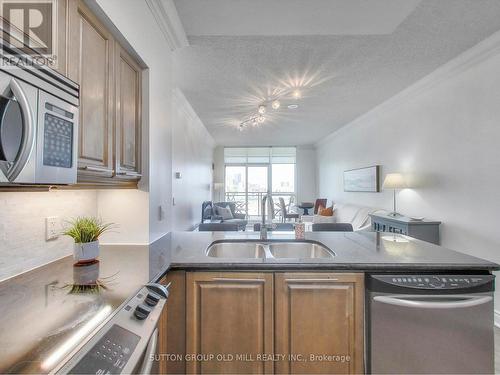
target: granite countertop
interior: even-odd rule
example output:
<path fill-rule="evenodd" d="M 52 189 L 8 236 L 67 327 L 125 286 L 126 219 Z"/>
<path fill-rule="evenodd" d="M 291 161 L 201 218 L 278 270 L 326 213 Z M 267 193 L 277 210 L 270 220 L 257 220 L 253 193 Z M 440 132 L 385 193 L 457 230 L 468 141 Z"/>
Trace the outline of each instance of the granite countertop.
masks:
<path fill-rule="evenodd" d="M 128 246 L 124 245 L 102 246 L 99 263 L 83 267 L 73 267 L 72 257 L 66 257 L 11 278 L 0 282 L 0 311 L 2 318 L 0 322 L 0 372 L 48 373 L 66 353 L 62 349 L 91 324 L 97 315 L 103 318 L 88 333 L 98 328 L 145 283 L 158 280 L 170 269 L 318 269 L 372 271 L 485 271 L 500 270 L 499 265 L 421 241 L 397 235 L 367 232 L 359 233 L 306 232 L 306 239 L 319 242 L 335 252 L 336 256 L 331 259 L 284 259 L 280 260 L 264 259 L 238 260 L 207 257 L 205 253 L 208 246 L 216 240 L 258 241 L 260 234 L 253 232 L 244 233 L 226 232 L 175 232 L 165 236 L 149 246 Z M 81 280 L 98 276 L 105 288 L 99 292 L 71 293 L 71 286 Z M 294 240 L 294 233 L 274 233 L 269 235 L 269 240 Z M 406 242 L 395 242 L 394 238 L 402 239 Z"/>
<path fill-rule="evenodd" d="M 69 345 L 77 335 L 84 331 L 91 332 L 102 324 L 145 283 L 159 279 L 169 267 L 169 239 L 166 237 L 149 246 L 102 246 L 99 263 L 82 267 L 73 267 L 73 258 L 69 256 L 0 282 L 0 313 L 2 317 L 0 321 L 0 373 L 47 373 L 76 345 Z M 97 277 L 103 284 L 105 288 L 98 292 L 71 293 L 72 285 Z M 80 344 L 81 340 L 76 340 L 76 344 Z M 96 321 L 96 316 L 102 318 Z"/>
<path fill-rule="evenodd" d="M 210 257 L 205 254 L 207 248 L 212 242 L 220 240 L 250 241 L 259 241 L 259 233 L 253 232 L 176 232 L 171 235 L 171 269 L 274 269 L 278 268 L 297 269 L 320 269 L 343 270 L 376 271 L 402 271 L 423 270 L 446 271 L 485 270 L 490 271 L 500 269 L 500 265 L 410 237 L 396 234 L 368 232 L 306 232 L 304 239 L 319 242 L 331 250 L 337 255 L 332 258 L 298 259 L 229 259 Z M 268 235 L 269 241 L 294 241 L 294 232 L 275 232 Z"/>

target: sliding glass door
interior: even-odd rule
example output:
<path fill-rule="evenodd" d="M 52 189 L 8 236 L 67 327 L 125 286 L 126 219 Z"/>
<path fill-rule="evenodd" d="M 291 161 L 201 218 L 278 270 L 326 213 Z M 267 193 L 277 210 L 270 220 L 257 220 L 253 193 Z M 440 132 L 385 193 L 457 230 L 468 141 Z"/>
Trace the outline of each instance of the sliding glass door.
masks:
<path fill-rule="evenodd" d="M 263 165 L 255 166 L 247 166 L 247 174 L 248 178 L 247 183 L 247 212 L 248 216 L 261 216 L 261 204 L 262 198 L 268 191 L 268 183 L 269 169 L 267 165 Z"/>
<path fill-rule="evenodd" d="M 266 165 L 253 165 L 251 166 L 241 165 L 226 166 L 225 174 L 226 200 L 235 202 L 237 212 L 246 214 L 250 216 L 257 216 L 261 215 L 261 210 L 260 203 L 263 196 L 268 192 L 269 186 L 269 167 Z"/>
<path fill-rule="evenodd" d="M 261 215 L 261 203 L 263 196 L 269 192 L 272 194 L 276 214 L 280 215 L 279 198 L 283 198 L 288 209 L 295 198 L 295 147 L 255 147 L 253 148 L 228 148 L 224 149 L 225 172 L 225 200 L 235 202 L 237 212 L 247 214 L 249 219 L 257 220 Z"/>

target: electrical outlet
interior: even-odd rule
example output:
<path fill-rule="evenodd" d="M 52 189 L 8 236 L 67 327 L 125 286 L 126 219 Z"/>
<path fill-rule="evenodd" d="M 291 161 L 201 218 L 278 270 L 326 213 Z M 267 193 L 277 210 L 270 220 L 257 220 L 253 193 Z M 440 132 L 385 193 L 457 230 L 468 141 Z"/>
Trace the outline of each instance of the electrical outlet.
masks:
<path fill-rule="evenodd" d="M 46 224 L 46 241 L 47 241 L 58 238 L 59 234 L 60 228 L 59 218 L 57 216 L 53 216 L 51 217 L 47 217 L 45 218 Z"/>

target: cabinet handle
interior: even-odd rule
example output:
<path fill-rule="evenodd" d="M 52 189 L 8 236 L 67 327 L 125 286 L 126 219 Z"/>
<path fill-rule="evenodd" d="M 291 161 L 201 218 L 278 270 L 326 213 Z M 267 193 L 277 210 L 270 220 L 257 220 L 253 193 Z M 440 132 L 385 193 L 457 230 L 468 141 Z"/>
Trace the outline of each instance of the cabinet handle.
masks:
<path fill-rule="evenodd" d="M 102 167 L 90 166 L 85 166 L 80 169 L 82 169 L 95 172 L 108 173 L 113 174 L 115 170 Z"/>
<path fill-rule="evenodd" d="M 124 175 L 130 177 L 142 177 L 142 174 L 135 172 L 126 171 L 122 172 L 118 172 L 117 175 Z"/>
<path fill-rule="evenodd" d="M 339 281 L 339 279 L 338 278 L 320 279 L 307 278 L 305 279 L 287 279 L 287 282 L 326 282 Z"/>
<path fill-rule="evenodd" d="M 254 282 L 263 283 L 266 281 L 263 279 L 253 279 L 247 278 L 249 279 L 241 278 L 215 278 L 211 279 L 214 281 L 229 282 L 251 282 L 256 283 Z"/>

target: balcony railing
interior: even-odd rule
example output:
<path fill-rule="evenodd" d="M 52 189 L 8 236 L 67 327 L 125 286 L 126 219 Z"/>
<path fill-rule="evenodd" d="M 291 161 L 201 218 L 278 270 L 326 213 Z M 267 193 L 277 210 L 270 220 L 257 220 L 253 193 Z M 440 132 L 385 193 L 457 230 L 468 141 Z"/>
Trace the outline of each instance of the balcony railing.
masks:
<path fill-rule="evenodd" d="M 248 218 L 257 220 L 262 215 L 261 208 L 261 204 L 263 197 L 268 193 L 264 192 L 225 192 L 225 201 L 234 202 L 236 207 L 236 212 L 245 214 Z M 279 199 L 281 196 L 284 200 L 288 210 L 290 210 L 294 204 L 295 200 L 295 193 L 287 192 L 271 193 L 273 201 L 275 216 L 277 217 L 281 216 L 281 208 L 279 204 Z"/>

